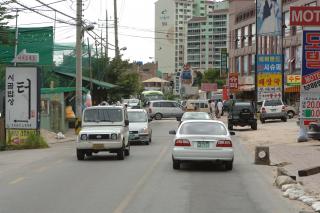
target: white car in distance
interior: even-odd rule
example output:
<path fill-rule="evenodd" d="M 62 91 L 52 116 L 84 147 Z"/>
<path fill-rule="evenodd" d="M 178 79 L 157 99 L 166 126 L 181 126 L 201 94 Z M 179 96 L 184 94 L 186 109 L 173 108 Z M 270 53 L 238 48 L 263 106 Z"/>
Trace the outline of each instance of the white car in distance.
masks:
<path fill-rule="evenodd" d="M 90 156 L 94 153 L 97 153 L 101 151 L 107 151 L 111 153 L 116 153 L 119 160 L 123 160 L 125 155 L 126 156 L 130 155 L 130 145 L 128 141 L 129 133 L 129 122 L 126 108 L 122 106 L 92 106 L 94 107 L 89 107 L 84 110 L 82 119 L 82 126 L 76 141 L 77 159 L 80 160 L 84 160 L 86 156 Z"/>
<path fill-rule="evenodd" d="M 173 141 L 174 145 L 172 151 L 173 169 L 180 169 L 181 163 L 191 161 L 199 161 L 197 162 L 208 161 L 223 162 L 225 166 L 226 170 L 233 170 L 234 151 L 231 136 L 236 134 L 233 132 L 229 132 L 224 123 L 220 121 L 214 120 L 190 120 L 182 122 L 177 131 L 173 130 L 169 131 L 169 134 L 176 134 Z"/>
<path fill-rule="evenodd" d="M 149 125 L 148 115 L 145 109 L 128 109 L 129 128 L 129 141 L 132 142 L 138 142 L 143 143 L 147 145 L 152 141 L 152 130 Z"/>

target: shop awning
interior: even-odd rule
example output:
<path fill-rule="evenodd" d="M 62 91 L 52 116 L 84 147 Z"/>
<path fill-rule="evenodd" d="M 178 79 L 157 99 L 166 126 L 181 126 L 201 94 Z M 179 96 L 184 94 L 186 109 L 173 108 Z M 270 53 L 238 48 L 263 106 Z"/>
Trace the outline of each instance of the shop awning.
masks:
<path fill-rule="evenodd" d="M 286 87 L 285 89 L 285 93 L 299 93 L 300 91 L 300 86 L 293 86 L 291 87 Z"/>
<path fill-rule="evenodd" d="M 87 77 L 83 76 L 82 79 L 85 81 L 90 82 L 90 81 L 94 84 L 98 86 L 102 87 L 106 89 L 109 89 L 118 87 L 118 86 L 113 84 L 102 81 L 97 80 L 95 79 L 91 79 Z M 76 74 L 74 73 L 68 73 L 64 72 L 54 71 L 56 73 L 60 75 L 62 75 L 67 76 L 72 78 L 76 78 Z"/>
<path fill-rule="evenodd" d="M 57 87 L 55 88 L 41 88 L 41 94 L 53 94 L 62 93 L 69 92 L 73 92 L 77 89 L 74 87 Z M 82 86 L 82 91 L 83 93 L 87 93 L 89 90 L 83 87 Z"/>

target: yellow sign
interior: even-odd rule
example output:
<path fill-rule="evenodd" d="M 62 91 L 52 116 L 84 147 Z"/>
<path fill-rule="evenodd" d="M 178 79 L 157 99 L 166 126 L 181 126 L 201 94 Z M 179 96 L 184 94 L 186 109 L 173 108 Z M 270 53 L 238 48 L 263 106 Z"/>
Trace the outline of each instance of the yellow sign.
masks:
<path fill-rule="evenodd" d="M 287 86 L 299 86 L 301 83 L 301 75 L 287 75 Z"/>
<path fill-rule="evenodd" d="M 258 83 L 258 87 L 281 87 L 282 85 L 282 75 L 278 73 L 277 74 L 273 73 L 265 73 L 261 74 L 258 74 L 258 80 L 257 78 Z"/>
<path fill-rule="evenodd" d="M 37 134 L 37 130 L 31 130 L 13 129 L 7 129 L 6 132 L 6 139 L 7 145 L 17 145 L 24 144 L 26 141 L 29 135 L 33 134 Z"/>

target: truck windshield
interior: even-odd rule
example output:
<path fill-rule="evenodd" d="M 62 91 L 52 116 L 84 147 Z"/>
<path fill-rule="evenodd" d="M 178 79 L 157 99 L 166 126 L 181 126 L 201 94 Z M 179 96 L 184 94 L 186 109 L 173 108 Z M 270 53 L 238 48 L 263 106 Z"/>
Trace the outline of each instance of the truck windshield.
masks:
<path fill-rule="evenodd" d="M 121 122 L 123 119 L 122 110 L 120 109 L 87 109 L 84 114 L 84 122 Z"/>

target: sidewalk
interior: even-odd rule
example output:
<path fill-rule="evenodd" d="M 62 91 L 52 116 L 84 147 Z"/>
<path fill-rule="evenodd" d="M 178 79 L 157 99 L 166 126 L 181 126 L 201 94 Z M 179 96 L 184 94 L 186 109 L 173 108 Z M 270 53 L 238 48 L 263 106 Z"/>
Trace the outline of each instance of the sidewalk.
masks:
<path fill-rule="evenodd" d="M 296 123 L 297 118 L 289 119 L 286 123 L 277 120 L 273 121 L 268 121 L 264 124 L 261 124 L 258 120 L 258 130 L 254 131 L 247 127 L 235 127 L 236 135 L 241 138 L 241 143 L 246 146 L 246 148 L 252 152 L 252 161 L 254 161 L 254 152 L 256 146 L 269 146 L 271 164 L 275 164 L 284 163 L 284 168 L 291 174 L 296 176 L 298 181 L 302 181 L 306 190 L 310 193 L 320 195 L 320 173 L 305 177 L 298 177 L 298 170 L 305 169 L 316 166 L 320 166 L 320 141 L 314 140 L 309 140 L 308 142 L 298 143 L 297 140 L 299 129 L 298 125 Z M 222 119 L 227 124 L 225 115 Z M 274 170 L 276 172 L 276 166 Z"/>
<path fill-rule="evenodd" d="M 41 129 L 41 136 L 44 137 L 44 138 L 49 145 L 51 144 L 60 143 L 75 141 L 76 140 L 76 136 L 75 131 L 74 129 L 69 129 L 63 134 L 64 136 L 64 138 L 60 139 L 57 138 L 57 134 L 44 129 Z"/>

